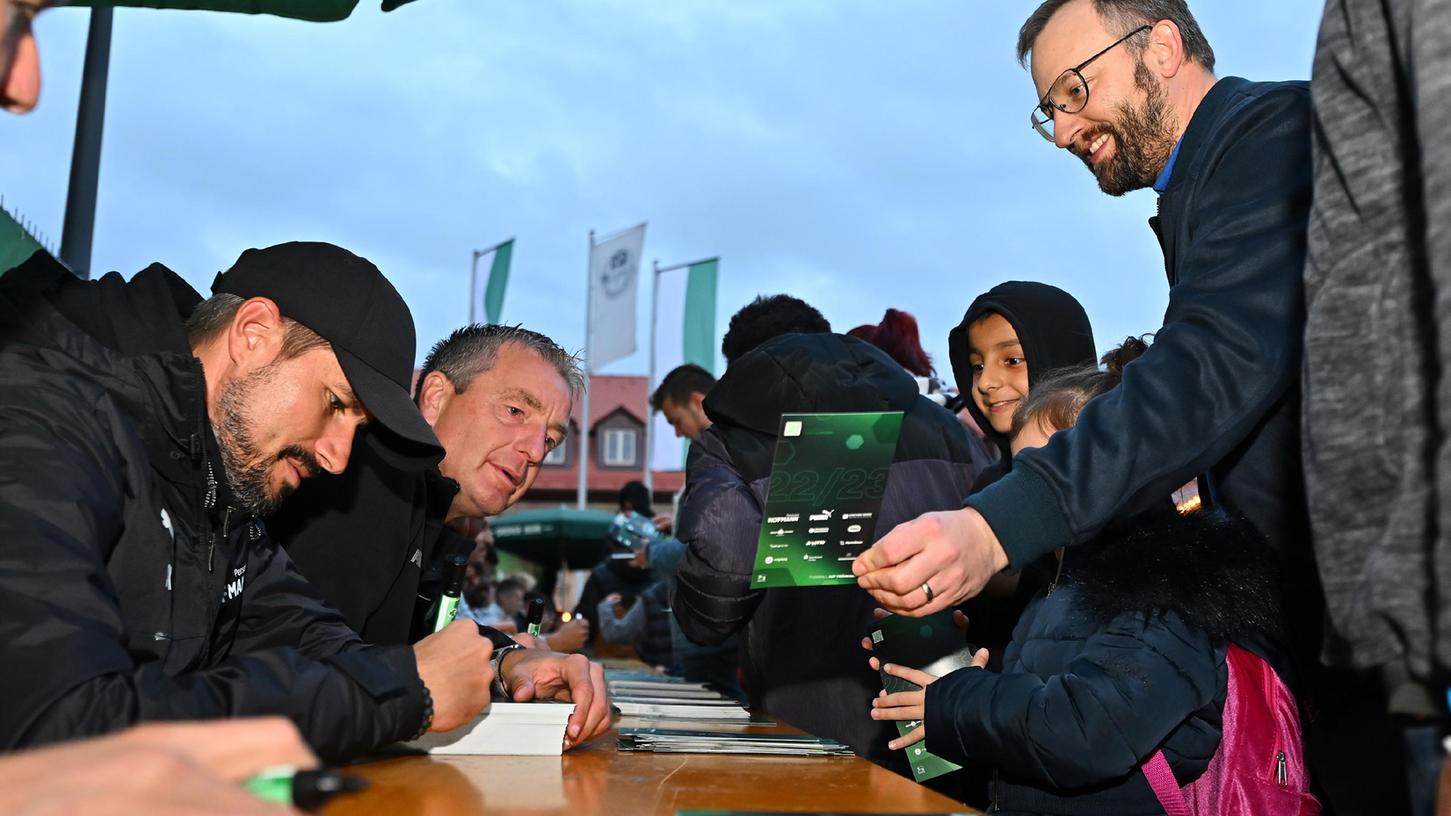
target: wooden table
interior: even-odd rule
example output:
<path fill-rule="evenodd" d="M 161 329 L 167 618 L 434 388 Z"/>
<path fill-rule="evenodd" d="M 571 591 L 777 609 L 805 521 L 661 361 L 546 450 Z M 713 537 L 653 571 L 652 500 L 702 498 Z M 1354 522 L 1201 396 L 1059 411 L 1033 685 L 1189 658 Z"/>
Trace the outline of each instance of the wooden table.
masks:
<path fill-rule="evenodd" d="M 566 814 L 570 816 L 655 814 L 669 816 L 680 809 L 714 809 L 805 812 L 970 813 L 968 807 L 858 757 L 802 757 L 617 752 L 614 731 L 559 757 L 397 757 L 369 762 L 347 770 L 370 781 L 368 792 L 338 798 L 323 812 L 331 816 L 469 816 L 473 814 Z M 646 723 L 626 718 L 621 725 L 690 728 L 682 723 Z M 785 725 L 765 730 L 791 729 Z"/>

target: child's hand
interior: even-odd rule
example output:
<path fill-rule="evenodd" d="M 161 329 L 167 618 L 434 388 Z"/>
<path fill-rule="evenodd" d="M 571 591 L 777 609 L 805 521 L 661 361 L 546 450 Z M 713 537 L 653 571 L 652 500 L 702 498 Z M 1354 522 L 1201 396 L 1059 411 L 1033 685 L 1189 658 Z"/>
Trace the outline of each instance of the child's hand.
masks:
<path fill-rule="evenodd" d="M 916 690 L 888 694 L 884 689 L 873 702 L 872 718 L 879 720 L 921 721 L 925 716 L 925 689 L 939 678 L 926 672 L 890 663 L 883 667 L 877 658 L 873 657 L 868 660 L 873 668 L 922 687 Z M 893 750 L 904 748 L 925 739 L 925 722 L 905 735 L 888 743 L 888 747 Z M 988 651 L 980 648 L 971 659 L 970 667 L 980 669 L 986 666 L 988 659 Z"/>

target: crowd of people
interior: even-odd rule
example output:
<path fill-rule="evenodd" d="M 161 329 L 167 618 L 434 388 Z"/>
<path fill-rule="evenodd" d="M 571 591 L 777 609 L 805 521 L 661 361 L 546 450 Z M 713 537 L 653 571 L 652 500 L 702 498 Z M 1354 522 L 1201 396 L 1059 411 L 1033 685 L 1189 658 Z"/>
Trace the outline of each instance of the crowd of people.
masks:
<path fill-rule="evenodd" d="M 295 242 L 244 251 L 203 296 L 163 265 L 81 281 L 42 251 L 0 277 L 0 744 L 0 808 L 249 813 L 259 808 L 235 784 L 263 767 L 338 762 L 471 720 L 494 699 L 573 701 L 565 750 L 605 733 L 611 717 L 601 666 L 581 653 L 615 642 L 668 672 L 712 683 L 770 714 L 905 773 L 903 748 L 918 743 L 965 768 L 945 788 L 970 803 L 1020 813 L 1431 813 L 1446 705 L 1451 609 L 1439 600 L 1448 582 L 1444 363 L 1451 358 L 1443 293 L 1451 171 L 1434 137 L 1451 10 L 1427 0 L 1328 0 L 1311 83 L 1218 77 L 1213 49 L 1183 0 L 1045 0 L 1025 20 L 1016 47 L 1038 95 L 1030 119 L 1040 136 L 1083 161 L 1107 195 L 1152 188 L 1170 298 L 1161 322 L 1098 359 L 1089 317 L 1073 295 L 1039 281 L 1008 281 L 964 296 L 963 320 L 946 335 L 956 392 L 941 381 L 907 310 L 839 335 L 817 309 L 793 295 L 760 296 L 735 314 L 722 340 L 723 376 L 687 365 L 666 375 L 650 402 L 691 445 L 678 514 L 658 517 L 642 484 L 623 491 L 610 555 L 592 574 L 572 618 L 526 633 L 532 585 L 499 574 L 486 523 L 521 500 L 564 435 L 583 381 L 576 359 L 548 337 L 520 326 L 465 325 L 432 348 L 412 388 L 415 329 L 407 304 L 372 262 L 333 244 Z M 781 414 L 899 410 L 904 416 L 872 543 L 852 564 L 857 586 L 754 589 L 750 581 Z M 878 661 L 860 637 L 882 612 L 918 617 L 950 610 L 978 646 L 970 666 L 942 676 Z M 0 0 L 0 89 L 8 111 L 33 108 L 40 85 L 30 21 L 46 2 Z M 453 565 L 466 565 L 461 620 L 438 627 L 435 612 Z M 1170 498 L 1191 482 L 1201 502 L 1188 513 Z M 879 670 L 919 687 L 886 695 Z"/>

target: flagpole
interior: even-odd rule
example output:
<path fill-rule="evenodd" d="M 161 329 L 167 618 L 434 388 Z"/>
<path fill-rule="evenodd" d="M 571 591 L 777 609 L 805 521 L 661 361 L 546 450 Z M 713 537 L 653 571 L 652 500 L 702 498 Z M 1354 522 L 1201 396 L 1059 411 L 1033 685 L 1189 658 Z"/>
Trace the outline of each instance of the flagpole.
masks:
<path fill-rule="evenodd" d="M 656 273 L 660 274 L 715 261 L 719 261 L 719 255 L 686 263 L 681 263 L 661 268 L 657 267 Z"/>
<path fill-rule="evenodd" d="M 656 348 L 658 313 L 658 294 L 660 269 L 658 259 L 654 259 L 653 264 L 650 335 L 650 350 L 646 392 L 645 429 L 645 459 L 644 482 L 653 504 L 653 487 L 654 411 L 650 401 L 651 390 L 655 384 L 657 362 L 656 357 Z"/>
<path fill-rule="evenodd" d="M 587 502 L 587 472 L 590 455 L 589 437 L 590 417 L 590 351 L 589 346 L 591 326 L 590 311 L 593 281 L 592 260 L 594 245 L 594 230 L 589 230 L 589 248 L 587 255 L 586 324 L 583 373 L 584 389 L 581 412 L 580 437 L 578 447 L 578 465 L 577 508 L 585 509 Z"/>

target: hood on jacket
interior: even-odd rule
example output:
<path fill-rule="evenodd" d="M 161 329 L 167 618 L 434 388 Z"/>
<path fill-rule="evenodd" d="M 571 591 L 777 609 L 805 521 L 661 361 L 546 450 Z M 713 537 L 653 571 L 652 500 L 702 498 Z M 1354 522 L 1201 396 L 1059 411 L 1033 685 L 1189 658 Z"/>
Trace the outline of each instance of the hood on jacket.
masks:
<path fill-rule="evenodd" d="M 809 413 L 892 411 L 914 412 L 924 418 L 924 427 L 944 428 L 933 444 L 919 447 L 916 435 L 904 434 L 899 441 L 896 460 L 942 457 L 944 450 L 968 462 L 966 432 L 948 412 L 920 395 L 915 379 L 880 349 L 857 338 L 831 333 L 783 334 L 734 361 L 704 400 L 704 410 L 714 425 L 705 432 L 725 437 L 731 461 L 748 482 L 768 475 L 782 413 Z M 942 423 L 928 420 L 929 408 L 941 412 Z"/>
<path fill-rule="evenodd" d="M 1048 284 L 1024 281 L 1008 281 L 994 287 L 973 301 L 960 324 L 950 331 L 948 338 L 950 361 L 959 391 L 964 396 L 967 409 L 987 438 L 1001 453 L 1004 467 L 1011 467 L 1008 434 L 997 432 L 972 397 L 973 383 L 968 331 L 972 323 L 990 314 L 999 314 L 1009 322 L 1021 343 L 1027 364 L 1029 387 L 1056 369 L 1094 363 L 1097 357 L 1091 325 L 1081 304 L 1066 291 Z"/>

